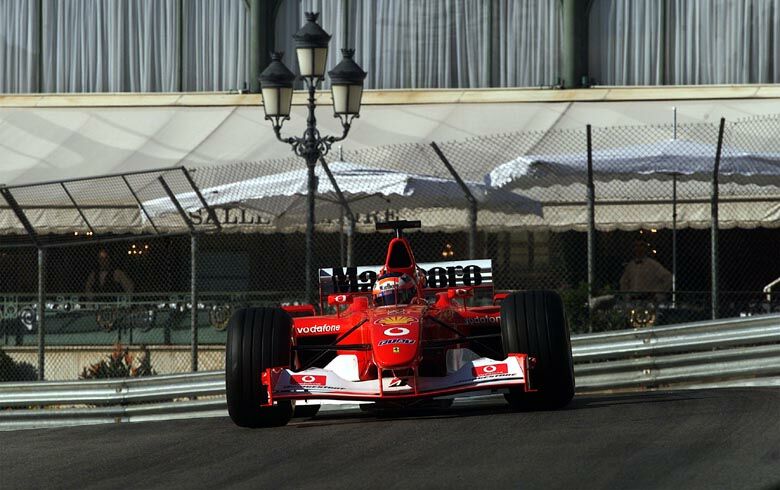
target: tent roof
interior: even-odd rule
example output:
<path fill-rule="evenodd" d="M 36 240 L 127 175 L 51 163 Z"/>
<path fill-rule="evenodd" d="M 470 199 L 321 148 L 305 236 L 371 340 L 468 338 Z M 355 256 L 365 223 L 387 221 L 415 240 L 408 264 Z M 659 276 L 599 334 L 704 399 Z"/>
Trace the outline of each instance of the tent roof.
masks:
<path fill-rule="evenodd" d="M 716 145 L 687 140 L 671 139 L 645 144 L 594 150 L 592 155 L 594 179 L 603 181 L 641 179 L 670 180 L 674 174 L 681 180 L 711 181 L 717 150 Z M 584 183 L 587 176 L 587 152 L 572 154 L 550 155 L 526 155 L 498 166 L 485 176 L 485 182 L 496 187 L 523 188 Z M 757 153 L 723 145 L 719 173 L 721 180 L 743 184 L 776 185 L 780 182 L 780 154 Z"/>
<path fill-rule="evenodd" d="M 278 142 L 263 115 L 258 96 L 219 94 L 66 94 L 51 96 L 0 96 L 0 183 L 10 185 L 185 165 L 206 172 L 232 162 L 258 162 L 293 156 L 288 146 Z M 545 148 L 544 141 L 557 130 L 583 130 L 586 123 L 604 127 L 619 125 L 670 124 L 673 105 L 677 107 L 679 123 L 710 122 L 723 115 L 730 121 L 745 117 L 780 113 L 780 94 L 775 87 L 732 87 L 590 89 L 582 91 L 523 90 L 407 91 L 367 92 L 367 103 L 344 143 L 344 151 L 369 149 L 391 169 L 409 168 L 409 162 L 392 162 L 376 147 L 383 145 L 456 141 L 510 132 L 532 131 L 530 148 Z M 485 230 L 509 229 L 517 225 L 543 229 L 584 229 L 582 185 L 530 189 L 522 194 L 545 202 L 544 217 L 513 216 L 487 211 L 479 212 L 479 226 Z M 109 180 L 74 183 L 68 187 L 79 203 L 125 205 L 117 208 L 95 208 L 86 213 L 98 232 L 148 231 L 133 198 L 121 184 Z M 41 233 L 68 233 L 85 230 L 83 220 L 74 209 L 27 209 L 28 216 Z M 775 226 L 778 217 L 771 201 L 762 206 L 749 203 L 734 204 L 734 213 L 721 212 L 722 226 Z M 669 206 L 649 204 L 627 214 L 628 207 L 599 222 L 599 228 L 638 226 L 637 215 L 660 226 L 671 217 Z M 604 199 L 671 198 L 671 190 L 663 185 L 611 185 L 599 183 L 596 192 Z M 399 209 L 398 216 L 420 216 L 432 229 L 463 230 L 467 221 L 467 211 Z M 497 158 L 475 158 L 468 169 L 457 167 L 464 179 L 476 181 L 492 170 Z M 297 104 L 283 134 L 302 134 L 306 120 L 305 109 Z M 24 233 L 22 226 L 8 209 L 0 211 L 0 233 Z M 133 181 L 142 202 L 163 196 L 160 190 L 138 177 Z M 340 133 L 339 121 L 322 116 L 319 122 L 323 135 Z M 705 212 L 687 213 L 681 208 L 679 226 L 704 226 L 697 217 Z M 44 204 L 67 203 L 69 198 L 52 185 L 45 188 L 51 195 Z M 256 224 L 225 227 L 237 231 L 275 231 L 270 225 Z M 186 230 L 180 219 L 160 224 L 166 230 Z M 186 192 L 188 187 L 170 176 L 174 193 Z M 19 201 L 21 205 L 33 204 L 40 195 L 30 192 Z M 206 186 L 230 182 L 225 174 L 213 172 L 220 177 Z M 746 186 L 747 195 L 779 195 L 775 190 L 764 194 Z M 320 223 L 321 229 L 336 229 L 334 223 Z M 445 169 L 434 172 L 425 167 L 424 172 L 441 176 Z M 579 139 L 568 148 L 579 148 Z M 669 100 L 695 97 L 701 100 Z M 777 135 L 761 135 L 768 140 Z"/>
<path fill-rule="evenodd" d="M 367 214 L 392 209 L 464 209 L 470 206 L 462 187 L 452 178 L 448 179 L 422 174 L 383 169 L 346 162 L 335 162 L 327 165 L 353 214 Z M 304 223 L 306 215 L 305 197 L 308 192 L 307 168 L 274 173 L 200 189 L 201 194 L 210 206 L 238 206 L 261 213 L 273 222 L 277 228 L 289 228 Z M 541 216 L 541 204 L 524 196 L 501 189 L 493 188 L 482 183 L 464 182 L 480 210 L 502 210 L 518 214 L 535 214 Z M 315 167 L 316 197 L 320 200 L 317 205 L 316 216 L 318 221 L 338 219 L 345 211 L 330 179 L 322 166 Z M 174 204 L 167 196 L 143 202 L 144 207 L 152 218 L 178 212 Z M 175 196 L 180 205 L 188 212 L 197 211 L 205 206 L 194 191 L 186 191 Z"/>
<path fill-rule="evenodd" d="M 0 183 L 8 185 L 183 165 L 189 167 L 210 166 L 239 161 L 259 161 L 292 156 L 289 146 L 277 142 L 259 104 L 258 96 L 214 94 L 65 94 L 33 96 L 0 96 Z M 679 123 L 706 122 L 722 116 L 730 120 L 756 115 L 780 113 L 780 99 L 750 98 L 722 101 L 716 97 L 750 96 L 760 92 L 760 87 L 748 87 L 741 93 L 732 88 L 655 88 L 613 90 L 596 88 L 581 91 L 509 89 L 457 91 L 368 91 L 361 115 L 343 144 L 345 151 L 402 143 L 423 143 L 460 140 L 517 131 L 536 131 L 539 141 L 551 130 L 583 129 L 586 123 L 601 126 L 671 123 L 673 105 L 677 106 Z M 291 120 L 285 124 L 284 135 L 303 134 L 306 119 L 305 108 L 295 104 Z M 318 121 L 322 134 L 341 134 L 338 121 L 330 117 L 325 106 Z M 699 97 L 706 93 L 713 100 L 679 100 L 662 103 L 657 102 L 679 92 L 675 97 Z M 475 168 L 480 174 L 463 178 L 478 179 L 492 168 Z M 327 103 L 328 94 L 319 94 Z"/>

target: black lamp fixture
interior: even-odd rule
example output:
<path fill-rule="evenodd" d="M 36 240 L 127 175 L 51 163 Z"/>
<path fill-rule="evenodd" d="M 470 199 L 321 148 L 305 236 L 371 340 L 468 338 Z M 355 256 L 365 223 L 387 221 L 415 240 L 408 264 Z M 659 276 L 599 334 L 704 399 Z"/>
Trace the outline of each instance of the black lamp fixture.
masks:
<path fill-rule="evenodd" d="M 328 48 L 331 37 L 327 32 L 325 32 L 317 22 L 319 13 L 305 12 L 306 23 L 292 36 L 295 42 L 300 73 L 301 77 L 310 79 L 313 82 L 324 77 L 326 67 Z"/>
<path fill-rule="evenodd" d="M 334 112 L 334 116 L 339 118 L 344 122 L 350 123 L 353 117 L 359 117 L 363 88 L 363 84 L 367 75 L 353 59 L 354 53 L 354 49 L 342 49 L 343 60 L 333 69 L 329 73 L 331 80 L 331 88 Z"/>
<path fill-rule="evenodd" d="M 293 37 L 295 44 L 300 73 L 308 92 L 308 113 L 306 129 L 300 137 L 282 137 L 281 130 L 284 122 L 290 118 L 293 83 L 296 77 L 282 62 L 282 53 L 273 53 L 271 64 L 259 75 L 266 120 L 272 121 L 273 129 L 278 140 L 291 145 L 294 152 L 306 160 L 308 178 L 306 240 L 305 291 L 306 300 L 313 303 L 313 255 L 314 199 L 316 191 L 315 169 L 318 161 L 328 153 L 333 144 L 346 138 L 353 120 L 359 116 L 364 82 L 366 74 L 353 59 L 354 49 L 342 49 L 343 60 L 330 72 L 334 117 L 340 120 L 342 128 L 342 136 L 322 136 L 316 127 L 316 88 L 324 80 L 327 61 L 328 47 L 331 37 L 317 22 L 319 13 L 306 12 L 306 22 Z"/>
<path fill-rule="evenodd" d="M 283 54 L 280 52 L 276 52 L 271 55 L 272 60 L 268 67 L 260 74 L 259 79 L 261 83 L 263 100 L 263 105 L 267 120 L 273 120 L 275 125 L 281 126 L 281 121 L 289 118 L 292 100 L 293 82 L 296 78 L 294 74 L 286 67 L 282 61 Z"/>

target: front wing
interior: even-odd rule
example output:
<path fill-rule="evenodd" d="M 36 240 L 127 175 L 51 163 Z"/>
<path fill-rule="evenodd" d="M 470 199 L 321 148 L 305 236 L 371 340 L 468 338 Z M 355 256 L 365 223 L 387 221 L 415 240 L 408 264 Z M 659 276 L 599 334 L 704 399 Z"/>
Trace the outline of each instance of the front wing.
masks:
<path fill-rule="evenodd" d="M 262 383 L 268 392 L 267 405 L 272 405 L 275 401 L 317 399 L 371 401 L 382 400 L 425 398 L 475 391 L 521 387 L 526 391 L 531 391 L 528 378 L 528 358 L 526 354 L 509 354 L 506 359 L 499 361 L 487 358 L 481 358 L 467 362 L 454 372 L 442 377 L 421 377 L 416 375 L 402 378 L 388 376 L 378 379 L 362 381 L 346 379 L 333 370 L 324 368 L 311 368 L 297 373 L 285 368 L 270 368 L 262 373 Z"/>

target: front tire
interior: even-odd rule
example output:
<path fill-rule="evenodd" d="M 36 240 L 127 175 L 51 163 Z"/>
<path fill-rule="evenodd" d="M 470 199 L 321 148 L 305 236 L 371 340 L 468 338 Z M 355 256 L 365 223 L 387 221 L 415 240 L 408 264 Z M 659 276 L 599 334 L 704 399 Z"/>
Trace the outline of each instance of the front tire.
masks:
<path fill-rule="evenodd" d="M 240 309 L 235 312 L 229 321 L 226 348 L 226 396 L 229 415 L 236 424 L 242 427 L 266 427 L 286 425 L 292 416 L 293 408 L 290 401 L 280 401 L 273 406 L 263 407 L 268 398 L 267 387 L 261 383 L 261 375 L 268 368 L 290 366 L 291 356 L 291 336 L 292 320 L 286 312 L 278 308 L 257 307 Z"/>
<path fill-rule="evenodd" d="M 575 383 L 569 331 L 562 300 L 558 293 L 551 291 L 525 291 L 513 293 L 501 302 L 501 334 L 504 353 L 526 353 L 530 357 L 535 358 L 535 364 L 526 378 L 534 392 L 526 392 L 520 388 L 512 388 L 505 398 L 514 409 L 557 409 L 565 406 L 573 399 Z"/>

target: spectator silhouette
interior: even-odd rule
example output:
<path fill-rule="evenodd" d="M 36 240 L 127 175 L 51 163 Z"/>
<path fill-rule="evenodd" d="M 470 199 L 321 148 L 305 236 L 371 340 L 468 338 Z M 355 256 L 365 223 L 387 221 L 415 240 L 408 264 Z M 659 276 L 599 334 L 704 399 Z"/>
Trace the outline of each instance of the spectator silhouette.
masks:
<path fill-rule="evenodd" d="M 647 244 L 641 240 L 635 240 L 633 247 L 633 259 L 626 264 L 624 271 L 620 280 L 620 290 L 629 293 L 629 299 L 652 299 L 654 295 L 656 300 L 662 301 L 666 292 L 671 291 L 672 281 L 672 274 L 657 261 L 647 256 Z"/>
<path fill-rule="evenodd" d="M 98 252 L 96 269 L 92 270 L 87 278 L 85 286 L 85 292 L 90 298 L 96 294 L 129 294 L 133 292 L 134 288 L 134 283 L 121 269 L 112 266 L 109 253 L 106 249 L 102 248 Z"/>

